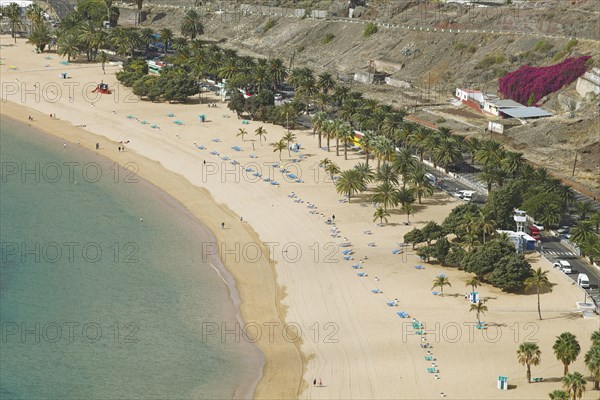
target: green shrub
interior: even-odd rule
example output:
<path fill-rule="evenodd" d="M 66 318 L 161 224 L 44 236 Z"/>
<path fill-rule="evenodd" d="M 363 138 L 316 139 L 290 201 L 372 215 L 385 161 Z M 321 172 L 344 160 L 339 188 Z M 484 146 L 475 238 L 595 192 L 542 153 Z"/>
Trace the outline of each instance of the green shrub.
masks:
<path fill-rule="evenodd" d="M 297 48 L 297 52 L 300 53 L 304 51 L 305 50 L 305 46 L 302 45 Z"/>
<path fill-rule="evenodd" d="M 454 49 L 457 50 L 462 50 L 466 48 L 468 47 L 463 43 L 461 42 L 458 42 L 454 45 Z"/>
<path fill-rule="evenodd" d="M 266 32 L 272 28 L 276 25 L 276 21 L 274 19 L 270 19 L 265 23 L 263 32 Z"/>
<path fill-rule="evenodd" d="M 329 34 L 326 34 L 321 43 L 325 45 L 331 42 L 335 37 L 336 36 L 332 33 L 327 33 Z"/>
<path fill-rule="evenodd" d="M 376 33 L 377 33 L 378 29 L 377 25 L 375 23 L 371 22 L 369 22 L 365 27 L 363 34 L 364 37 L 368 37 Z"/>
<path fill-rule="evenodd" d="M 538 52 L 545 53 L 549 52 L 555 46 L 547 41 L 541 40 L 537 42 L 536 43 L 534 47 L 534 51 Z"/>
<path fill-rule="evenodd" d="M 504 62 L 505 60 L 505 56 L 501 54 L 488 54 L 478 63 L 477 68 L 480 69 L 486 69 L 490 67 L 495 64 L 500 64 Z"/>
<path fill-rule="evenodd" d="M 577 46 L 578 42 L 576 39 L 572 39 L 566 44 L 564 50 L 568 52 L 574 47 Z"/>
<path fill-rule="evenodd" d="M 477 51 L 477 47 L 473 45 L 469 46 L 467 50 L 469 53 L 473 54 Z"/>

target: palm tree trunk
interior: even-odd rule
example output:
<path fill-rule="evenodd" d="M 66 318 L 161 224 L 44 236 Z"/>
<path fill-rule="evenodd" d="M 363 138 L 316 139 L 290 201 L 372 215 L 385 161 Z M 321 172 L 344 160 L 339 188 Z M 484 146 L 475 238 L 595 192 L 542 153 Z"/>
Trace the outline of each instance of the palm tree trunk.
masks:
<path fill-rule="evenodd" d="M 329 153 L 330 149 L 330 137 L 331 136 L 327 135 L 327 150 Z"/>
<path fill-rule="evenodd" d="M 531 383 L 531 373 L 530 366 L 528 363 L 527 368 L 527 383 Z"/>
<path fill-rule="evenodd" d="M 366 160 L 366 165 L 367 169 L 369 165 L 369 160 L 370 152 L 367 150 L 365 150 Z"/>
<path fill-rule="evenodd" d="M 318 138 L 318 144 L 320 150 L 322 146 L 322 135 L 320 130 L 319 129 Z"/>
<path fill-rule="evenodd" d="M 348 142 L 344 141 L 344 156 L 345 160 L 349 159 L 347 157 L 347 143 Z"/>
<path fill-rule="evenodd" d="M 568 374 L 568 370 L 569 364 L 565 363 L 564 364 L 564 375 L 566 376 Z"/>
<path fill-rule="evenodd" d="M 540 304 L 540 287 L 541 286 L 537 285 L 537 295 L 538 305 L 537 303 L 538 311 L 538 315 L 540 320 L 542 320 Z"/>
<path fill-rule="evenodd" d="M 336 135 L 336 156 L 339 156 L 339 136 Z"/>

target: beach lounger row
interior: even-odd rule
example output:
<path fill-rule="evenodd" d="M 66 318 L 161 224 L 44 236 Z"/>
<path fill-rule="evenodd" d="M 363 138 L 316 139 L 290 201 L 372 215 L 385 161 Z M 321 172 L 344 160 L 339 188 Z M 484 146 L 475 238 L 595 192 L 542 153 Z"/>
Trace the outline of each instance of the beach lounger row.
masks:
<path fill-rule="evenodd" d="M 242 151 L 242 149 L 238 146 L 233 146 L 230 148 L 236 151 Z"/>
<path fill-rule="evenodd" d="M 353 267 L 351 268 L 356 269 L 362 269 L 362 266 L 360 264 L 356 264 L 351 266 Z"/>
<path fill-rule="evenodd" d="M 425 268 L 421 265 L 418 265 L 414 267 L 417 269 L 423 269 Z"/>
<path fill-rule="evenodd" d="M 427 371 L 430 373 L 438 373 L 438 372 L 437 368 L 433 367 L 429 367 L 431 368 L 427 368 Z"/>
<path fill-rule="evenodd" d="M 249 157 L 249 158 L 253 158 L 253 159 L 258 157 L 254 154 L 250 154 Z"/>
<path fill-rule="evenodd" d="M 401 311 L 396 313 L 399 317 L 404 318 L 409 318 L 409 314 L 403 311 Z"/>
<path fill-rule="evenodd" d="M 364 277 L 368 275 L 364 272 L 360 272 L 358 273 L 357 274 L 358 277 Z"/>
<path fill-rule="evenodd" d="M 383 292 L 379 289 L 372 289 L 372 291 L 371 289 L 372 293 L 376 294 L 380 294 Z"/>
<path fill-rule="evenodd" d="M 403 250 L 398 249 L 394 249 L 393 251 L 392 249 L 392 254 L 399 254 L 403 253 Z"/>
<path fill-rule="evenodd" d="M 349 249 L 342 251 L 343 256 L 344 255 L 348 255 L 352 254 L 353 250 L 352 249 Z"/>
<path fill-rule="evenodd" d="M 218 138 L 213 138 L 212 141 L 218 143 L 216 142 L 220 142 L 222 141 Z"/>

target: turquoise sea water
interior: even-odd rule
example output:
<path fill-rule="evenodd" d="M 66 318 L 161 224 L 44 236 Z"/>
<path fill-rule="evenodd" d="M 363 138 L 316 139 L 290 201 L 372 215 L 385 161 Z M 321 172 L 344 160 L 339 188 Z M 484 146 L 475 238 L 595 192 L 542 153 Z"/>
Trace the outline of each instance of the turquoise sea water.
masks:
<path fill-rule="evenodd" d="M 0 160 L 2 164 L 0 195 L 0 323 L 2 330 L 0 346 L 0 398 L 44 399 L 91 398 L 135 398 L 144 399 L 231 398 L 240 387 L 252 390 L 263 359 L 255 346 L 243 341 L 228 340 L 224 344 L 219 335 L 203 336 L 208 324 L 233 327 L 236 322 L 236 311 L 227 286 L 202 255 L 202 242 L 209 240 L 209 233 L 170 198 L 143 181 L 125 182 L 128 172 L 121 169 L 117 178 L 115 167 L 107 160 L 71 144 L 63 149 L 63 143 L 9 119 L 2 118 L 0 128 Z M 36 171 L 24 175 L 24 169 Z"/>

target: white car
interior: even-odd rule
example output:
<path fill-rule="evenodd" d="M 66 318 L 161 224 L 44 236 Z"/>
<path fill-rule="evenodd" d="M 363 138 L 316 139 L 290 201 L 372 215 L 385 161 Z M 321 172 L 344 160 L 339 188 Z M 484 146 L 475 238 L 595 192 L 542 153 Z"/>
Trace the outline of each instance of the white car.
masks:
<path fill-rule="evenodd" d="M 277 94 L 274 94 L 274 99 L 275 101 L 279 101 L 283 100 L 283 95 L 279 93 L 275 93 Z"/>
<path fill-rule="evenodd" d="M 560 260 L 552 265 L 554 266 L 554 267 L 559 269 L 566 274 L 570 274 L 572 273 L 572 269 L 570 264 L 568 261 L 564 260 Z"/>
<path fill-rule="evenodd" d="M 537 228 L 538 228 L 539 231 L 544 231 L 544 227 L 540 222 L 536 221 L 534 221 L 532 225 L 533 226 Z"/>

